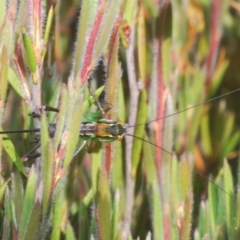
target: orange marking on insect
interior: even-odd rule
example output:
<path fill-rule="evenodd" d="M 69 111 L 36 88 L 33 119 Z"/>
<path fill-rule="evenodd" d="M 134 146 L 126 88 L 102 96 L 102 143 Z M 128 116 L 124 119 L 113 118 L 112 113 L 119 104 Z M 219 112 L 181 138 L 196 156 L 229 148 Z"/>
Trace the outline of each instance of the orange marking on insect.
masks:
<path fill-rule="evenodd" d="M 109 129 L 109 124 L 103 123 L 97 123 L 96 134 L 96 136 L 102 137 L 111 136 L 109 137 L 113 136 L 108 132 L 105 130 Z"/>
<path fill-rule="evenodd" d="M 121 140 L 125 137 L 122 135 L 120 137 L 120 134 L 117 138 L 118 141 L 123 141 Z"/>

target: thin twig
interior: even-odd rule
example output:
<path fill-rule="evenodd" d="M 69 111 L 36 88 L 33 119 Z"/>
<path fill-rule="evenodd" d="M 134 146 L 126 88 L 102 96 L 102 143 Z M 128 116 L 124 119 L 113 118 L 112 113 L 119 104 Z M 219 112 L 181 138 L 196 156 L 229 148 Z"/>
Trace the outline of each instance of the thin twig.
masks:
<path fill-rule="evenodd" d="M 126 198 L 125 202 L 126 204 L 123 223 L 122 228 L 122 239 L 127 239 L 130 232 L 131 220 L 133 206 L 134 196 L 134 187 L 135 183 L 131 176 L 132 162 L 132 158 L 133 138 L 126 138 Z M 135 67 L 134 54 L 134 41 L 135 27 L 136 26 L 132 25 L 131 33 L 129 42 L 129 46 L 126 52 L 127 64 L 128 72 L 128 76 L 130 92 L 130 100 L 129 121 L 129 125 L 135 125 L 136 120 L 138 105 L 139 92 L 137 84 Z M 129 134 L 134 135 L 135 128 L 129 128 Z"/>

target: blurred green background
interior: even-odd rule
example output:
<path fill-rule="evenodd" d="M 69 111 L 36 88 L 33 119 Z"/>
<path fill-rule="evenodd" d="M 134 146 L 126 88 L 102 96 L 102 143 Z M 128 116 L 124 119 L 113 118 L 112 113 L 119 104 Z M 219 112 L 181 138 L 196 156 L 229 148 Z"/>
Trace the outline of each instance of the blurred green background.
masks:
<path fill-rule="evenodd" d="M 39 134 L 41 141 L 41 157 L 24 163 L 20 160 L 34 145 L 34 133 L 1 135 L 0 144 L 2 152 L 1 162 L 0 195 L 1 202 L 0 217 L 1 224 L 0 235 L 4 239 L 239 239 L 239 140 L 240 106 L 238 102 L 240 94 L 240 27 L 240 5 L 238 1 L 223 0 L 173 1 L 134 0 L 50 1 L 4 0 L 0 12 L 1 35 L 0 44 L 1 63 L 0 68 L 0 101 L 2 129 L 7 130 L 42 128 Z M 97 142 L 90 155 L 84 147 L 74 156 L 77 147 L 86 144 L 78 138 L 82 117 L 98 109 L 95 105 L 86 107 L 86 100 L 91 99 L 87 86 L 89 78 L 94 91 L 104 84 L 104 91 L 99 97 L 101 104 L 110 103 L 113 108 L 106 113 L 105 118 L 128 124 L 127 133 L 123 140 L 106 143 Z M 41 103 L 61 109 L 59 114 L 38 110 Z M 53 140 L 48 135 L 48 123 L 57 123 L 57 129 Z M 34 111 L 40 112 L 41 119 L 33 119 L 27 115 Z"/>

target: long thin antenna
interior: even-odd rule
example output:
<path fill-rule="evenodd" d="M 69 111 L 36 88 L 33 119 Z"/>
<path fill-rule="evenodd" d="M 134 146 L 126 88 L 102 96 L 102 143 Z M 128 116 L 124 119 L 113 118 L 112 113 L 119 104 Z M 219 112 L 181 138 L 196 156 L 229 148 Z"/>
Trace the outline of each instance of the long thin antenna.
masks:
<path fill-rule="evenodd" d="M 212 180 L 201 173 L 195 170 L 197 173 L 198 174 L 202 177 L 209 181 L 209 183 L 210 181 L 212 185 L 213 183 L 213 185 L 221 190 L 231 198 L 233 198 L 230 193 L 229 193 L 224 189 L 220 186 L 218 185 Z"/>
<path fill-rule="evenodd" d="M 215 182 L 201 173 L 195 170 L 198 175 L 199 173 L 199 175 L 207 180 L 216 187 L 223 191 L 226 194 L 232 199 L 234 200 L 234 197 L 228 192 L 223 188 L 215 183 Z M 124 135 L 126 136 L 130 136 L 137 139 L 141 140 L 154 146 L 161 149 L 163 151 L 171 155 L 172 155 L 172 153 L 155 144 L 149 141 L 134 135 L 128 134 Z M 238 206 L 238 203 L 237 204 Z"/>
<path fill-rule="evenodd" d="M 227 93 L 221 95 L 213 98 L 201 103 L 195 105 L 180 111 L 173 113 L 169 115 L 167 115 L 163 117 L 148 121 L 149 122 L 141 123 L 134 125 L 127 126 L 127 128 L 140 126 L 141 125 L 149 124 L 149 123 L 164 119 L 178 114 L 184 112 L 185 112 L 196 107 L 198 107 L 205 104 L 218 99 L 231 94 L 235 92 L 236 92 L 240 91 L 240 87 L 239 89 L 237 89 Z"/>
<path fill-rule="evenodd" d="M 19 130 L 5 131 L 0 131 L 0 134 L 9 134 L 20 133 L 35 132 L 40 132 L 40 129 L 28 129 L 24 130 Z"/>
<path fill-rule="evenodd" d="M 234 193 L 232 193 L 232 194 L 228 192 L 223 188 L 217 184 L 211 179 L 202 174 L 196 170 L 195 170 L 197 174 L 198 174 L 202 177 L 204 178 L 212 184 L 217 188 L 219 188 L 221 190 L 231 198 L 237 205 L 238 206 L 240 206 L 238 202 L 236 201 L 234 197 Z"/>
<path fill-rule="evenodd" d="M 172 153 L 157 145 L 149 141 L 134 135 L 130 134 L 126 134 L 125 136 L 130 136 L 137 139 L 141 140 L 150 144 L 156 147 L 169 154 L 172 155 Z"/>

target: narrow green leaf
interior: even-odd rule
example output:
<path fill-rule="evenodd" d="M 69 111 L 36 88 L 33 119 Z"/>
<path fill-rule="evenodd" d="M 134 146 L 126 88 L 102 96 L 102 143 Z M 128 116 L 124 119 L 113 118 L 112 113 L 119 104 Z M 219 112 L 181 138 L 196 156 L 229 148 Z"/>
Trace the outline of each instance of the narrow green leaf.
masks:
<path fill-rule="evenodd" d="M 4 18 L 0 20 L 4 21 L 0 24 L 0 33 L 2 37 L 1 38 L 1 46 L 6 46 L 9 58 L 13 55 L 12 54 L 15 48 L 15 45 L 13 39 L 16 35 L 15 28 L 15 20 L 13 24 L 13 20 L 12 16 L 15 16 L 17 11 L 17 5 L 16 1 L 12 1 L 11 4 L 11 8 L 9 5 L 9 1 L 7 1 L 3 0 L 2 2 L 1 0 L 1 11 L 0 15 L 1 19 L 2 17 Z M 2 12 L 4 9 L 4 17 L 2 14 L 3 12 Z"/>
<path fill-rule="evenodd" d="M 185 202 L 184 208 L 185 208 L 184 214 L 183 227 L 182 238 L 180 239 L 186 240 L 191 239 L 191 230 L 192 220 L 193 202 L 193 191 L 192 193 L 191 189 L 187 195 Z"/>
<path fill-rule="evenodd" d="M 229 65 L 229 60 L 223 60 L 221 63 L 220 67 L 219 65 L 218 67 L 214 73 L 212 81 L 213 82 L 211 90 L 209 94 L 209 96 L 213 96 L 219 87 L 219 84 L 220 86 L 222 80 L 223 80 L 224 75 Z"/>
<path fill-rule="evenodd" d="M 12 224 L 16 230 L 18 227 L 16 216 L 15 205 L 12 201 L 11 203 L 11 207 L 12 219 Z"/>
<path fill-rule="evenodd" d="M 24 198 L 24 185 L 21 177 L 20 172 L 16 171 L 13 173 L 12 174 L 12 183 L 11 196 L 13 203 L 14 201 L 16 214 L 17 223 L 19 224 L 21 219 L 22 210 Z"/>
<path fill-rule="evenodd" d="M 79 212 L 78 216 L 79 216 L 78 218 L 80 223 L 79 230 L 79 239 L 89 239 L 89 229 L 90 221 L 87 210 L 87 204 L 86 206 L 83 202 L 79 204 Z"/>
<path fill-rule="evenodd" d="M 84 57 L 84 53 L 86 46 L 86 40 L 91 29 L 95 16 L 98 4 L 98 0 L 91 0 L 89 1 L 83 1 L 81 7 L 81 11 L 80 18 L 77 30 L 77 37 L 75 54 L 74 65 L 74 77 L 78 76 L 77 75 L 80 71 L 81 65 L 83 62 Z"/>
<path fill-rule="evenodd" d="M 0 187 L 0 201 L 2 201 L 6 188 L 10 180 L 9 178 L 8 180 L 3 183 Z"/>
<path fill-rule="evenodd" d="M 163 194 L 164 200 L 162 200 L 166 203 L 170 203 L 172 196 L 171 189 L 172 185 L 171 180 L 171 174 L 172 154 L 167 153 L 172 151 L 173 143 L 174 120 L 175 119 L 171 118 L 163 122 L 163 124 L 164 128 L 161 133 L 163 139 L 162 146 L 159 146 L 166 150 L 169 152 L 166 152 L 162 150 L 161 149 L 162 161 L 161 166 L 161 170 L 158 170 L 161 176 L 161 186 L 163 187 L 164 195 Z M 165 114 L 168 115 L 172 114 L 173 110 L 172 96 L 169 94 L 167 94 L 165 105 Z M 169 215 L 169 212 L 166 213 Z M 158 154 L 156 150 L 156 154 Z M 168 217 L 171 218 L 171 216 Z"/>
<path fill-rule="evenodd" d="M 172 41 L 172 10 L 171 3 L 164 8 L 162 8 L 162 12 L 160 14 L 160 19 L 164 21 L 165 22 L 165 26 L 162 28 L 163 32 L 162 41 L 162 45 L 161 50 L 162 50 L 161 54 L 162 62 L 162 72 L 164 81 L 167 86 L 170 80 L 171 66 L 172 61 L 171 61 Z"/>
<path fill-rule="evenodd" d="M 135 10 L 133 10 L 137 8 L 137 0 L 132 0 L 130 1 L 126 1 L 125 13 L 124 16 L 126 20 L 129 24 L 133 22 L 134 22 L 135 14 Z"/>
<path fill-rule="evenodd" d="M 112 239 L 111 234 L 111 207 L 110 196 L 108 180 L 105 170 L 102 168 L 101 174 L 99 176 L 99 182 L 98 186 L 96 202 L 98 219 L 99 219 L 98 223 L 99 231 L 99 238 L 108 240 Z"/>
<path fill-rule="evenodd" d="M 39 229 L 40 231 L 40 226 L 39 226 L 41 222 L 41 205 L 37 203 L 35 205 L 34 203 L 33 211 L 32 209 L 31 215 L 28 226 L 26 233 L 26 235 L 24 239 L 28 240 L 33 239 L 43 239 L 45 238 L 40 238 Z M 44 233 L 46 234 L 46 227 Z"/>
<path fill-rule="evenodd" d="M 123 170 L 123 159 L 122 142 L 117 141 L 116 143 L 115 141 L 115 152 L 114 161 L 112 161 L 112 170 L 111 174 L 112 182 L 112 187 L 115 189 L 122 188 L 120 187 L 124 186 L 124 178 L 122 168 Z"/>
<path fill-rule="evenodd" d="M 12 219 L 12 213 L 11 208 L 12 202 L 8 200 L 12 198 L 11 197 L 10 192 L 8 188 L 6 188 L 6 190 L 4 200 L 4 208 L 5 212 L 4 213 L 4 218 L 2 228 L 2 239 L 11 239 L 11 234 L 10 230 L 13 226 Z"/>
<path fill-rule="evenodd" d="M 107 4 L 102 21 L 99 32 L 98 37 L 96 40 L 95 47 L 94 56 L 91 58 L 96 62 L 99 58 L 100 56 L 103 52 L 110 38 L 110 35 L 114 26 L 116 20 L 119 15 L 119 11 L 121 6 L 122 0 L 116 0 L 112 1 L 108 1 Z M 108 31 L 103 30 L 105 29 L 108 29 Z"/>
<path fill-rule="evenodd" d="M 27 98 L 25 93 L 24 92 L 21 81 L 19 79 L 16 74 L 11 67 L 9 67 L 8 72 L 8 81 L 11 85 L 13 88 L 21 98 Z"/>
<path fill-rule="evenodd" d="M 225 200 L 224 195 L 225 195 L 224 191 L 220 188 L 222 181 L 222 173 L 221 176 L 221 183 L 218 182 L 216 186 L 215 187 L 216 191 L 217 189 L 217 219 L 216 217 L 217 221 L 216 222 L 218 226 L 224 226 L 225 220 L 226 220 L 225 215 L 226 215 L 225 212 L 226 214 L 225 207 Z M 212 183 L 208 183 L 213 185 L 215 185 Z M 216 179 L 215 180 L 216 182 Z"/>
<path fill-rule="evenodd" d="M 50 30 L 51 28 L 54 14 L 53 9 L 53 7 L 52 4 L 48 12 L 46 23 L 44 35 L 44 45 L 46 46 L 48 43 Z M 42 62 L 43 62 L 46 52 L 46 48 L 45 47 L 42 53 Z"/>
<path fill-rule="evenodd" d="M 151 190 L 150 195 L 151 201 L 150 205 L 151 205 L 152 216 L 152 220 L 153 232 L 154 239 L 164 239 L 164 235 L 165 229 L 164 231 L 163 216 L 164 216 L 163 212 L 163 208 L 160 194 L 159 187 L 156 181 L 154 181 L 151 185 Z"/>
<path fill-rule="evenodd" d="M 7 84 L 8 84 L 7 80 L 8 74 L 8 61 L 9 63 L 7 52 L 6 46 L 2 46 L 1 58 L 0 67 L 0 96 L 1 104 L 0 108 L 2 108 L 5 101 L 7 89 Z"/>
<path fill-rule="evenodd" d="M 162 209 L 163 209 L 161 198 L 159 185 L 157 184 L 158 182 L 156 167 L 152 153 L 151 149 L 152 147 L 148 144 L 144 144 L 143 147 L 143 154 L 144 158 L 143 164 L 143 168 L 145 171 L 149 191 L 149 195 L 152 218 L 152 223 L 154 239 L 163 239 L 164 232 L 163 219 L 163 213 Z M 148 141 L 147 135 L 143 138 Z"/>
<path fill-rule="evenodd" d="M 107 112 L 107 117 L 116 120 L 117 118 L 119 106 L 118 105 L 119 90 L 120 78 L 121 78 L 120 74 L 119 53 L 119 38 L 117 32 L 114 37 L 111 38 L 111 42 L 110 42 L 108 51 L 110 52 L 110 56 L 108 62 L 107 75 L 108 81 L 105 82 L 106 89 L 105 94 L 106 92 L 106 101 L 112 105 L 112 106 L 111 110 Z"/>
<path fill-rule="evenodd" d="M 73 227 L 69 224 L 67 224 L 66 231 L 66 240 L 75 240 L 76 239 L 74 233 Z"/>
<path fill-rule="evenodd" d="M 239 206 L 240 204 L 240 186 L 239 188 L 240 184 L 240 155 L 238 155 L 237 164 L 238 165 L 237 172 L 237 181 L 236 196 L 236 206 Z M 237 210 L 236 213 L 236 228 L 239 233 L 240 231 L 240 208 L 237 207 L 236 210 Z M 238 153 L 240 149 L 238 147 Z"/>
<path fill-rule="evenodd" d="M 33 166 L 30 172 L 27 184 L 26 191 L 24 197 L 23 207 L 22 210 L 21 219 L 19 227 L 19 238 L 20 240 L 24 240 L 26 235 L 29 222 L 34 205 L 36 189 L 37 185 L 37 178 L 34 167 Z"/>
<path fill-rule="evenodd" d="M 82 100 L 79 87 L 81 87 L 80 86 L 79 82 L 76 82 L 77 86 L 72 82 L 74 81 L 69 81 L 68 84 L 67 94 L 68 94 L 67 110 L 65 124 L 65 130 L 62 135 L 61 142 L 61 147 L 63 152 L 66 148 L 65 155 L 65 157 L 63 165 L 65 169 L 67 168 L 74 154 L 75 147 L 76 147 L 80 130 L 81 120 L 81 116 L 82 110 L 80 106 L 82 105 L 81 99 Z M 78 108 L 77 110 L 77 106 L 78 104 Z"/>
<path fill-rule="evenodd" d="M 200 237 L 202 236 L 205 231 L 206 233 L 205 227 L 206 222 L 207 224 L 207 220 L 205 219 L 209 219 L 207 215 L 205 214 L 207 213 L 206 210 L 206 203 L 203 201 L 200 202 L 199 218 L 198 229 L 197 228 L 199 238 L 201 239 Z"/>
<path fill-rule="evenodd" d="M 126 103 L 124 95 L 124 91 L 122 82 L 121 80 L 119 84 L 118 103 L 119 108 L 118 111 L 118 117 L 122 122 L 126 122 Z"/>
<path fill-rule="evenodd" d="M 216 227 L 217 210 L 217 203 L 216 186 L 213 184 L 209 183 L 208 185 L 208 189 L 209 205 L 209 211 L 210 215 L 208 216 L 210 220 L 211 232 L 214 232 Z"/>
<path fill-rule="evenodd" d="M 27 62 L 26 60 L 26 62 L 28 66 L 32 73 L 35 73 L 36 71 L 37 66 L 35 54 L 33 44 L 32 46 L 32 42 L 30 38 L 30 37 L 25 28 L 22 29 L 22 33 L 24 48 L 26 55 Z M 38 82 L 34 82 L 35 85 Z"/>
<path fill-rule="evenodd" d="M 90 229 L 91 239 L 99 239 L 98 236 L 98 232 L 96 218 L 92 218 L 91 221 Z"/>
<path fill-rule="evenodd" d="M 3 145 L 4 149 L 13 163 L 16 165 L 17 169 L 25 175 L 26 174 L 23 163 L 22 162 L 14 146 L 14 145 L 9 138 L 7 134 L 2 134 L 3 138 Z M 1 129 L 0 127 L 1 131 L 4 131 Z"/>
<path fill-rule="evenodd" d="M 240 209 L 237 207 L 236 210 L 236 231 L 239 232 L 240 232 Z M 240 190 L 238 186 L 236 196 L 236 206 L 240 206 L 239 205 L 240 201 Z"/>
<path fill-rule="evenodd" d="M 140 81 L 142 81 L 142 84 L 145 85 L 146 71 L 146 62 L 147 64 L 146 57 L 146 43 L 147 41 L 146 36 L 145 21 L 144 8 L 141 4 L 139 8 L 138 25 L 138 45 L 137 43 L 138 49 L 138 59 L 139 71 Z"/>
<path fill-rule="evenodd" d="M 226 146 L 224 150 L 224 156 L 226 156 L 236 147 L 239 142 L 239 137 L 240 135 L 238 131 L 233 133 L 232 133 L 229 140 L 226 144 Z"/>
<path fill-rule="evenodd" d="M 45 114 L 42 114 L 41 119 L 41 165 L 42 167 L 41 172 L 43 188 L 42 205 L 42 214 L 44 217 L 47 212 L 48 208 L 51 203 L 50 197 L 51 195 L 52 188 L 53 182 L 52 184 L 53 178 L 52 180 L 53 174 L 53 163 L 54 165 L 53 159 L 54 161 L 53 154 L 52 143 L 50 139 L 49 140 L 48 125 L 47 120 Z"/>
<path fill-rule="evenodd" d="M 59 191 L 56 195 L 55 197 L 55 201 L 52 218 L 52 225 L 51 240 L 60 239 L 61 233 L 61 227 L 62 217 L 64 213 L 65 209 L 64 200 L 64 193 L 63 191 Z"/>
<path fill-rule="evenodd" d="M 155 162 L 153 157 L 152 148 L 149 144 L 144 144 L 143 147 L 143 156 L 144 154 L 143 168 L 145 171 L 147 181 L 148 185 L 152 185 L 158 178 L 157 179 L 157 174 Z M 148 137 L 145 134 L 144 139 L 144 140 L 149 141 Z"/>
<path fill-rule="evenodd" d="M 134 179 L 136 174 L 137 169 L 140 159 L 142 149 L 143 141 L 138 139 L 134 139 L 133 145 L 132 160 L 132 170 L 131 175 Z M 140 94 L 139 103 L 139 109 L 137 115 L 137 123 L 142 123 L 146 122 L 147 104 L 146 105 L 147 99 L 147 94 L 145 89 L 143 89 Z M 145 127 L 144 123 L 136 128 L 135 127 L 135 131 L 134 135 L 139 138 L 142 139 L 144 134 Z"/>
<path fill-rule="evenodd" d="M 6 16 L 7 4 L 7 0 L 3 0 L 1 1 L 1 5 L 2 7 L 0 9 L 0 25 L 1 27 L 4 23 L 4 21 L 3 21 Z"/>
<path fill-rule="evenodd" d="M 179 206 L 182 200 L 180 197 L 179 190 L 179 186 L 180 182 L 178 181 L 179 179 L 179 168 L 178 161 L 176 157 L 177 156 L 173 156 L 172 160 L 172 164 L 171 171 L 172 169 L 171 176 L 171 181 L 172 185 L 171 190 L 172 194 L 173 208 L 176 213 L 177 211 Z"/>
<path fill-rule="evenodd" d="M 235 226 L 234 218 L 234 214 L 235 210 L 233 206 L 234 206 L 233 197 L 233 181 L 230 167 L 227 161 L 225 159 L 224 161 L 223 169 L 224 185 L 224 190 L 229 194 L 224 194 L 225 198 L 225 202 L 226 218 L 226 223 L 228 230 L 229 236 L 233 239 L 234 239 L 235 227 L 233 229 L 233 226 Z"/>
<path fill-rule="evenodd" d="M 54 149 L 56 150 L 58 148 L 61 138 L 62 132 L 64 128 L 66 112 L 67 112 L 67 106 L 68 98 L 67 100 L 68 95 L 67 94 L 67 90 L 65 85 L 62 86 L 61 94 L 61 98 L 59 112 L 57 121 L 56 126 L 57 126 L 56 131 L 54 138 Z"/>
<path fill-rule="evenodd" d="M 24 26 L 24 21 L 26 13 L 26 6 L 27 0 L 23 0 L 19 2 L 19 4 L 18 8 L 16 21 L 15 32 L 16 34 L 21 35 L 22 33 L 22 26 Z"/>
<path fill-rule="evenodd" d="M 156 2 L 149 0 L 142 0 L 143 4 L 147 6 L 144 7 L 146 7 L 153 18 L 155 18 L 157 15 L 158 11 L 159 11 L 157 2 Z"/>
<path fill-rule="evenodd" d="M 59 107 L 59 102 L 61 91 L 61 86 L 66 84 L 62 84 L 61 77 L 60 75 L 59 77 L 57 65 L 55 62 L 53 65 L 48 68 L 45 72 L 44 78 L 42 80 L 42 88 L 41 92 L 42 98 L 42 102 L 45 105 L 53 107 Z M 55 112 L 51 111 L 48 111 L 48 114 L 47 114 L 49 122 L 56 122 L 56 115 L 57 117 L 60 115 Z"/>
<path fill-rule="evenodd" d="M 208 116 L 207 114 L 203 116 L 201 124 L 201 130 L 202 142 L 202 146 L 204 154 L 207 154 L 205 155 L 210 156 L 212 154 L 211 141 L 211 134 L 209 128 L 209 114 Z"/>
<path fill-rule="evenodd" d="M 193 168 L 193 164 L 191 160 L 192 159 L 182 159 L 180 163 L 179 164 L 179 180 L 180 184 L 179 185 L 181 192 L 181 197 L 182 199 L 186 199 L 188 195 L 190 189 L 192 189 L 192 178 Z"/>
<path fill-rule="evenodd" d="M 68 167 L 74 155 L 74 152 L 78 142 L 79 138 L 80 129 L 81 125 L 82 115 L 82 110 L 78 109 L 80 110 L 75 111 L 74 115 L 73 115 L 71 123 L 70 123 L 66 126 L 69 130 L 69 134 L 68 141 L 66 148 L 66 152 L 64 162 L 64 168 Z M 81 106 L 82 102 L 82 99 L 79 99 L 78 106 Z"/>
<path fill-rule="evenodd" d="M 89 205 L 93 199 L 94 194 L 93 196 L 93 191 L 91 188 L 86 195 L 83 200 L 83 202 L 85 206 L 89 206 Z"/>
<path fill-rule="evenodd" d="M 91 170 L 92 174 L 92 190 L 94 193 L 95 194 L 98 188 L 99 174 L 102 163 L 102 150 L 96 152 L 95 151 L 91 154 L 92 156 L 92 166 Z"/>

